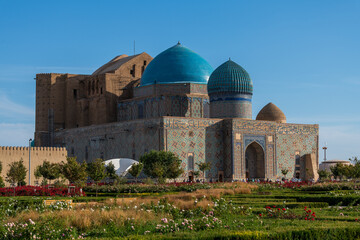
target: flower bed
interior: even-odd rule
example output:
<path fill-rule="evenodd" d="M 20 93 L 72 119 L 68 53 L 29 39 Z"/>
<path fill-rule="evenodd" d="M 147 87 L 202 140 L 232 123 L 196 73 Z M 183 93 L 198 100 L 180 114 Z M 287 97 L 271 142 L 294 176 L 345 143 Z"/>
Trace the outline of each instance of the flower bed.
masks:
<path fill-rule="evenodd" d="M 299 189 L 304 187 L 313 186 L 314 184 L 310 182 L 304 182 L 306 181 L 298 182 L 294 182 L 288 181 L 290 182 L 261 182 L 259 183 L 262 188 L 267 189 L 285 188 L 294 189 Z"/>
<path fill-rule="evenodd" d="M 68 188 L 51 188 L 32 186 L 19 186 L 19 187 L 12 188 L 14 187 L 0 188 L 0 196 L 64 196 L 62 197 L 69 196 L 85 196 L 85 193 L 79 188 L 75 188 L 73 189 L 69 192 Z"/>
<path fill-rule="evenodd" d="M 177 192 L 183 191 L 188 192 L 192 192 L 198 189 L 209 189 L 215 184 L 205 183 L 207 184 L 197 183 L 173 183 L 171 184 L 159 184 L 155 185 L 137 184 L 110 185 L 103 185 L 98 187 L 98 193 L 156 193 Z M 89 192 L 95 192 L 97 186 L 88 186 L 84 188 L 84 191 Z"/>

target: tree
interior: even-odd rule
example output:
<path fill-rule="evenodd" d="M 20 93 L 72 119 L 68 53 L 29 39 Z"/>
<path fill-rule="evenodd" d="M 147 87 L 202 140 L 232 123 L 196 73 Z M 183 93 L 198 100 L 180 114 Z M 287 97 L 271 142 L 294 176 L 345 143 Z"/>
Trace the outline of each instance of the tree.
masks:
<path fill-rule="evenodd" d="M 172 161 L 169 165 L 167 169 L 167 177 L 174 180 L 174 182 L 176 178 L 181 175 L 184 171 L 181 167 L 181 161 L 179 158 L 179 161 L 177 160 Z"/>
<path fill-rule="evenodd" d="M 183 169 L 181 169 L 181 161 L 174 153 L 167 151 L 157 151 L 153 150 L 147 153 L 140 157 L 140 162 L 144 164 L 144 173 L 150 177 L 157 178 L 159 182 L 165 182 L 167 178 L 171 178 L 175 179 L 181 174 L 183 173 Z"/>
<path fill-rule="evenodd" d="M 45 179 L 49 180 L 49 184 L 51 184 L 51 180 L 52 180 L 56 179 L 60 177 L 60 165 L 56 163 L 50 163 L 49 161 L 45 160 L 44 160 L 43 164 L 38 166 L 37 167 L 35 171 L 35 177 L 38 175 L 42 176 Z"/>
<path fill-rule="evenodd" d="M 113 163 L 111 162 L 109 162 L 109 164 L 105 166 L 105 170 L 106 174 L 107 177 L 114 182 L 117 178 L 118 180 L 118 175 L 116 173 L 115 167 Z"/>
<path fill-rule="evenodd" d="M 2 169 L 2 163 L 0 160 L 0 186 L 1 188 L 5 187 L 5 185 L 3 179 L 1 175 Z"/>
<path fill-rule="evenodd" d="M 41 175 L 39 166 L 37 166 L 34 172 L 35 179 L 38 180 L 43 176 Z"/>
<path fill-rule="evenodd" d="M 288 174 L 289 170 L 287 169 L 282 169 L 281 172 L 284 176 L 284 179 L 286 179 L 286 175 Z"/>
<path fill-rule="evenodd" d="M 106 175 L 105 170 L 105 165 L 102 159 L 98 158 L 92 162 L 87 165 L 87 171 L 88 175 L 91 179 L 95 181 L 96 187 L 96 196 L 97 198 L 98 183 L 105 178 Z"/>
<path fill-rule="evenodd" d="M 325 180 L 329 178 L 330 174 L 331 173 L 325 170 L 318 170 L 318 173 L 321 180 Z"/>
<path fill-rule="evenodd" d="M 353 173 L 352 177 L 355 178 L 360 178 L 360 159 L 357 157 L 353 157 L 348 159 L 353 163 L 353 170 L 352 175 Z"/>
<path fill-rule="evenodd" d="M 24 181 L 26 177 L 27 171 L 28 171 L 24 165 L 23 160 L 21 157 L 20 161 L 16 161 L 9 164 L 9 169 L 6 175 L 6 181 L 12 184 L 16 184 L 19 186 L 23 185 Z"/>
<path fill-rule="evenodd" d="M 151 165 L 152 167 L 151 171 L 150 169 L 148 176 L 149 175 L 152 177 L 157 178 L 159 184 L 160 183 L 165 183 L 166 180 L 165 175 L 165 167 L 162 163 L 158 162 L 156 162 Z"/>
<path fill-rule="evenodd" d="M 335 178 L 339 177 L 342 180 L 344 177 L 349 178 L 354 176 L 355 174 L 355 170 L 354 166 L 350 165 L 346 165 L 341 163 L 338 163 L 334 166 L 330 167 L 330 169 L 334 177 Z"/>
<path fill-rule="evenodd" d="M 86 180 L 87 176 L 86 168 L 86 164 L 85 162 L 81 164 L 76 161 L 76 157 L 67 157 L 67 161 L 66 163 L 62 162 L 61 165 L 61 172 L 66 179 L 69 180 L 70 183 L 73 183 L 78 184 Z"/>
<path fill-rule="evenodd" d="M 193 177 L 194 175 L 194 181 L 196 177 L 197 179 L 198 177 L 200 174 L 200 172 L 199 171 L 192 171 Z"/>
<path fill-rule="evenodd" d="M 135 163 L 137 164 L 133 164 L 129 170 L 128 172 L 134 177 L 135 177 L 136 183 L 137 181 L 137 179 L 141 172 L 143 168 L 143 164 L 141 163 Z"/>
<path fill-rule="evenodd" d="M 199 168 L 199 170 L 203 172 L 204 181 L 205 183 L 205 171 L 210 170 L 211 168 L 211 163 L 209 162 L 205 163 L 207 162 L 203 162 L 201 163 L 196 163 L 196 164 Z"/>

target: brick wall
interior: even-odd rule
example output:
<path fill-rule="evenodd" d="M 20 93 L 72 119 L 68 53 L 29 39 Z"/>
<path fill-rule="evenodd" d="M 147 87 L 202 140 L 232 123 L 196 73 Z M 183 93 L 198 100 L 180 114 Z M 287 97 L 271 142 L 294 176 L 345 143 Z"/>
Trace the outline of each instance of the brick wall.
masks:
<path fill-rule="evenodd" d="M 62 161 L 66 162 L 67 152 L 65 148 L 36 147 L 32 147 L 30 152 L 31 154 L 31 166 L 30 170 L 31 176 L 31 185 L 35 185 L 36 178 L 35 180 L 34 172 L 37 166 L 42 164 L 44 160 L 46 160 L 52 163 L 59 163 Z M 3 168 L 1 175 L 5 182 L 6 186 L 10 186 L 10 183 L 5 181 L 6 175 L 9 169 L 9 164 L 12 162 L 18 161 L 22 159 L 24 162 L 25 167 L 29 170 L 29 147 L 0 147 L 0 161 L 2 162 Z M 28 172 L 25 180 L 28 185 L 29 178 L 29 172 Z M 41 183 L 41 179 L 38 179 L 39 183 Z"/>

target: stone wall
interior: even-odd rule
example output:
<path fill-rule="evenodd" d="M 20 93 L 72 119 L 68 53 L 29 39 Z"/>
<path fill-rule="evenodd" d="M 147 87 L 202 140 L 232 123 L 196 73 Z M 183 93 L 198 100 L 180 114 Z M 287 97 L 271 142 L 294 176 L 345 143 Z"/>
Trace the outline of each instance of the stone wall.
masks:
<path fill-rule="evenodd" d="M 88 126 L 91 125 L 98 125 L 117 121 L 117 101 L 132 98 L 134 85 L 138 84 L 142 74 L 146 67 L 146 63 L 150 62 L 153 59 L 148 54 L 144 53 L 128 58 L 128 61 L 122 62 L 110 69 L 111 71 L 100 74 L 90 75 L 60 74 L 53 73 L 36 75 L 36 108 L 35 141 L 36 146 L 53 146 L 53 130 L 66 129 Z"/>
<path fill-rule="evenodd" d="M 77 157 L 77 160 L 81 162 L 84 161 L 90 162 L 97 158 L 107 159 L 118 158 L 129 158 L 139 160 L 140 156 L 151 150 L 158 150 L 163 149 L 163 132 L 161 126 L 162 122 L 160 117 L 159 119 L 141 120 L 136 120 L 128 122 L 122 122 L 99 125 L 63 130 L 59 131 L 55 133 L 55 145 L 65 147 L 68 151 L 69 156 Z"/>
<path fill-rule="evenodd" d="M 155 118 L 165 116 L 171 116 L 186 117 L 199 118 L 208 117 L 209 110 L 208 109 L 208 102 L 207 98 L 198 97 L 182 96 L 155 96 L 147 98 L 130 101 L 118 102 L 118 121 L 126 121 L 138 119 L 144 119 Z"/>
<path fill-rule="evenodd" d="M 305 178 L 306 165 L 304 155 L 313 154 L 318 162 L 318 125 L 291 124 L 241 119 L 226 119 L 175 117 L 167 116 L 158 118 L 140 120 L 142 119 L 57 131 L 55 135 L 55 143 L 59 146 L 66 147 L 70 156 L 77 156 L 78 161 L 91 161 L 97 158 L 107 159 L 116 158 L 131 158 L 137 160 L 145 153 L 151 150 L 165 150 L 174 152 L 181 160 L 184 173 L 178 180 L 188 179 L 191 172 L 199 170 L 196 163 L 205 162 L 211 162 L 211 170 L 206 173 L 206 179 L 216 181 L 221 174 L 224 180 L 241 180 L 247 177 L 245 156 L 248 146 L 254 142 L 256 147 L 252 154 L 257 153 L 262 156 L 262 162 L 257 161 L 249 162 L 248 166 L 252 174 L 261 174 L 262 178 L 275 180 L 282 177 L 281 169 L 289 169 L 288 178 L 295 177 L 298 170 L 301 178 Z M 298 157 L 300 162 L 295 163 Z M 262 169 L 258 170 L 259 165 Z"/>
<path fill-rule="evenodd" d="M 67 152 L 65 148 L 60 148 L 38 147 L 32 147 L 30 151 L 31 155 L 31 162 L 30 167 L 31 181 L 30 185 L 36 185 L 36 181 L 41 184 L 41 179 L 37 180 L 35 179 L 34 172 L 37 166 L 42 164 L 44 160 L 46 160 L 52 163 L 59 163 L 63 161 L 66 162 Z M 6 186 L 10 186 L 10 183 L 5 181 L 6 177 L 6 173 L 8 172 L 9 168 L 9 164 L 13 162 L 23 160 L 25 167 L 29 170 L 29 147 L 0 147 L 0 160 L 2 163 L 3 168 L 1 174 L 5 182 Z M 25 180 L 28 185 L 29 178 L 29 172 L 28 172 Z"/>
<path fill-rule="evenodd" d="M 134 98 L 125 100 L 119 100 L 117 107 L 117 117 L 118 121 L 126 121 L 138 119 L 144 119 L 167 116 L 173 116 L 199 118 L 209 117 L 209 102 L 205 84 L 199 84 L 185 83 L 183 84 L 161 84 L 145 86 L 134 88 Z"/>

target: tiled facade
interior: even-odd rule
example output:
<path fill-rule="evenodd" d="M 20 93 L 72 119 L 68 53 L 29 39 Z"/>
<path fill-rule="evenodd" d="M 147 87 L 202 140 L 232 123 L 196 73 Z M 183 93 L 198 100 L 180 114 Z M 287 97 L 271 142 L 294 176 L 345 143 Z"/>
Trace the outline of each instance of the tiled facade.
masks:
<path fill-rule="evenodd" d="M 78 156 L 79 161 L 85 160 L 89 161 L 99 157 L 106 159 L 121 157 L 132 158 L 138 160 L 141 155 L 153 149 L 172 151 L 181 158 L 184 173 L 178 180 L 188 179 L 190 172 L 199 170 L 196 163 L 205 162 L 211 162 L 211 170 L 206 172 L 206 179 L 211 180 L 218 180 L 220 174 L 226 181 L 246 179 L 246 161 L 245 157 L 248 146 L 255 142 L 263 152 L 264 157 L 263 164 L 264 178 L 272 179 L 281 178 L 281 169 L 289 169 L 288 177 L 295 177 L 295 162 L 297 153 L 301 156 L 313 153 L 318 156 L 318 125 L 287 124 L 252 120 L 234 119 L 193 118 L 181 117 L 161 117 L 156 119 L 136 120 L 82 128 L 65 130 L 56 133 L 56 139 L 59 146 L 65 146 L 68 150 L 70 156 Z M 249 162 L 249 171 L 256 171 L 256 162 Z M 301 166 L 302 173 L 306 166 Z"/>
<path fill-rule="evenodd" d="M 134 93 L 135 98 L 130 100 L 123 100 L 118 102 L 117 110 L 118 116 L 118 121 L 126 121 L 138 119 L 144 119 L 155 118 L 163 116 L 175 116 L 184 117 L 201 118 L 209 116 L 209 103 L 208 96 L 206 93 L 206 85 L 202 84 L 166 84 L 153 86 L 153 85 L 135 88 Z"/>

